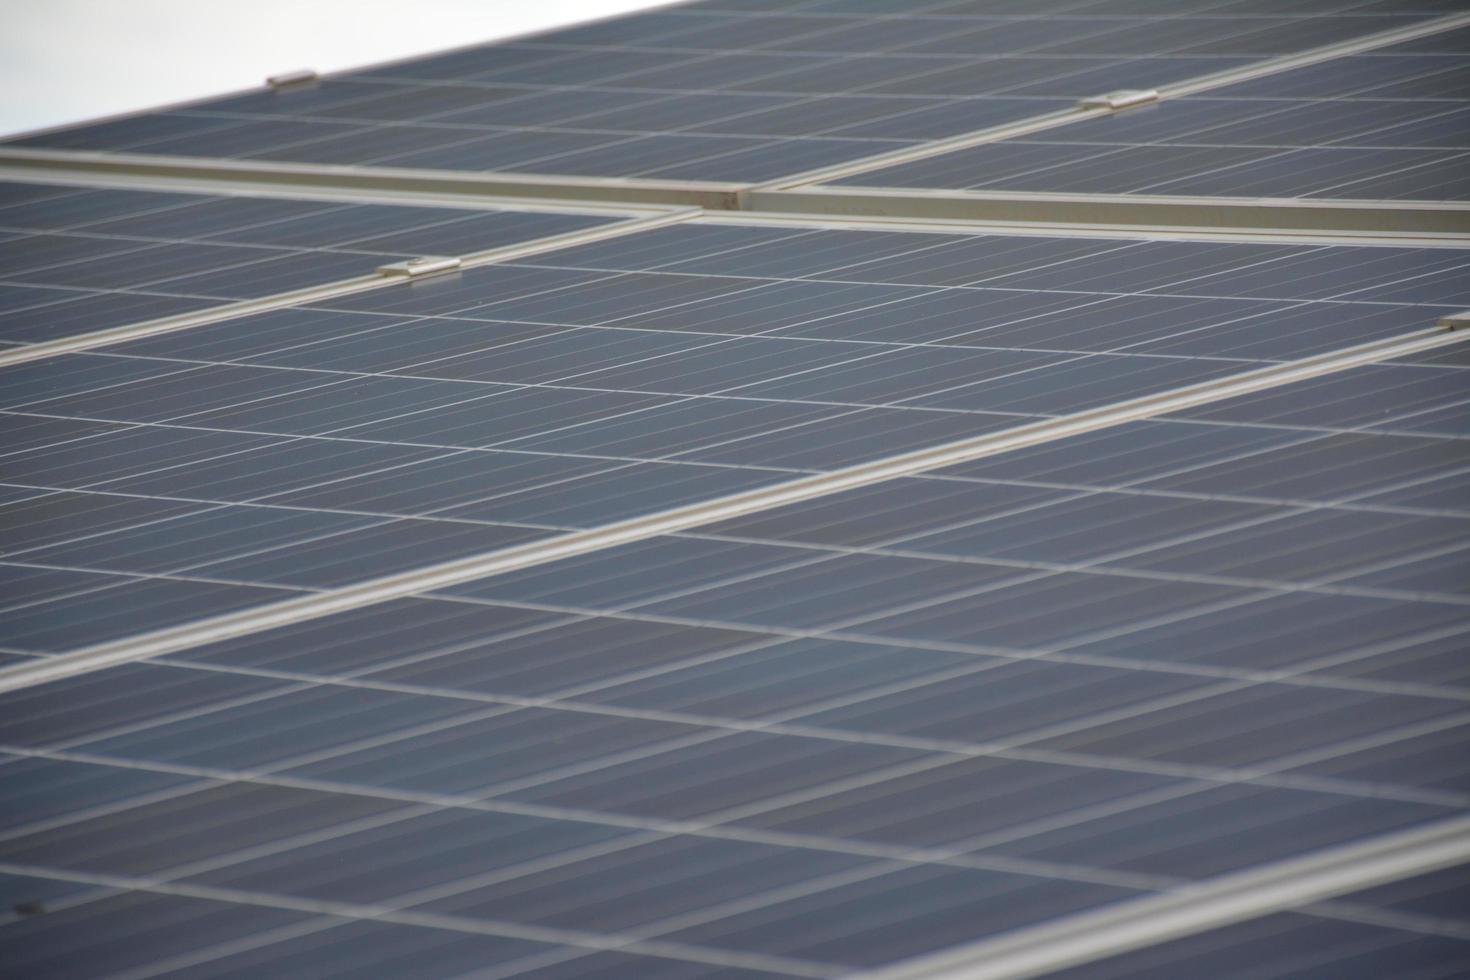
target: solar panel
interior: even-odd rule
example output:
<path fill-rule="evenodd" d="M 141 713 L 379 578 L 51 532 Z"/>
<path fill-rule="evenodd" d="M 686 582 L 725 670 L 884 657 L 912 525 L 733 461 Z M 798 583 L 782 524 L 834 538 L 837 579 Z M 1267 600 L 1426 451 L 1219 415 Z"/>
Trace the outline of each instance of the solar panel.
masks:
<path fill-rule="evenodd" d="M 18 343 L 35 343 L 368 274 L 378 265 L 423 254 L 460 254 L 592 227 L 615 219 L 600 215 L 337 202 L 9 183 L 0 188 L 1 261 L 6 270 L 1 288 L 0 337 Z"/>
<path fill-rule="evenodd" d="M 1466 238 L 1417 205 L 1368 231 L 1356 224 L 1410 174 L 1362 182 L 1363 208 L 1322 199 L 1316 232 L 1239 209 L 1171 228 L 1046 221 L 864 220 L 620 206 L 637 182 L 566 182 L 582 203 L 483 197 L 515 190 L 349 168 L 310 175 L 141 168 L 122 182 L 92 150 L 717 182 L 771 180 L 909 145 L 932 170 L 988 152 L 1055 154 L 1080 145 L 1096 179 L 1106 153 L 1270 148 L 1285 158 L 1393 131 L 1415 152 L 1452 154 L 1463 36 L 1433 0 L 1330 0 L 1290 11 L 1254 0 L 933 0 L 717 0 L 355 72 L 323 82 L 56 132 L 28 141 L 52 154 L 0 162 L 0 310 L 0 876 L 0 974 L 53 977 L 839 978 L 1455 976 L 1465 971 L 1467 669 L 1467 473 Z M 1069 108 L 1077 97 L 1252 65 L 1261 77 L 945 155 L 927 141 Z M 462 267 L 353 284 L 387 261 L 468 256 Z M 1258 61 L 1407 27 L 1418 39 L 1350 43 L 1291 70 Z M 724 208 L 804 206 L 776 191 L 709 198 Z M 899 167 L 852 178 L 896 199 L 908 185 Z"/>
<path fill-rule="evenodd" d="M 332 309 L 288 309 L 3 370 L 8 417 L 17 428 L 48 424 L 55 435 L 8 456 L 10 482 L 38 494 L 5 507 L 30 533 L 8 560 L 68 570 L 75 589 L 12 617 L 11 643 L 53 650 L 57 628 L 75 645 L 112 637 L 118 621 L 81 612 L 134 604 L 133 594 L 207 591 L 227 603 L 270 600 L 269 587 L 326 588 L 532 539 L 559 529 L 588 527 L 1022 423 L 1235 374 L 1279 360 L 1411 331 L 1465 299 L 1458 284 L 1470 254 L 1458 249 L 1343 247 L 750 228 L 691 223 L 345 298 Z M 1417 304 L 1394 302 L 1409 278 Z M 1445 373 L 1400 366 L 1383 370 L 1421 376 Z M 132 578 L 160 573 L 196 581 Z"/>
<path fill-rule="evenodd" d="M 1359 493 L 1310 495 L 1211 480 L 1251 462 L 1266 473 L 1319 472 L 1298 447 L 1351 439 L 1356 418 L 1282 432 L 1279 415 L 1258 434 L 1259 399 L 1225 404 L 1206 420 L 1142 422 L 1152 440 L 1188 427 L 1222 435 L 1221 453 L 1160 469 L 1148 478 L 1062 489 L 947 472 L 613 551 L 420 599 L 180 654 L 166 664 L 120 667 L 9 698 L 9 744 L 50 743 L 40 754 L 89 783 L 95 765 L 204 776 L 67 823 L 67 830 L 11 836 L 5 867 L 113 876 L 134 886 L 178 879 L 192 901 L 389 903 L 417 895 L 434 927 L 521 937 L 524 929 L 630 930 L 672 955 L 836 973 L 1295 853 L 1429 821 L 1464 808 L 1461 767 L 1439 747 L 1466 721 L 1463 690 L 1433 669 L 1447 637 L 1463 636 L 1462 605 L 1454 595 L 1365 581 L 1376 568 L 1402 572 L 1432 558 L 1468 516 L 1373 505 L 1376 490 L 1420 482 L 1412 466 Z M 1354 527 L 1356 567 L 1301 565 L 1302 544 L 1339 539 L 1333 520 Z M 1050 446 L 1050 470 L 1070 456 L 1073 480 L 1120 459 L 1093 438 Z M 1390 421 L 1373 427 L 1389 458 L 1434 448 Z M 502 862 L 468 879 L 455 855 L 493 838 Z M 516 948 L 508 957 L 581 959 L 589 948 Z M 261 806 L 274 815 L 260 845 L 240 836 Z M 149 851 L 123 826 L 151 827 L 168 845 Z M 1368 391 L 1373 368 L 1337 380 Z M 1227 621 L 1237 639 L 1202 650 Z M 275 932 L 252 918 L 246 928 L 262 942 Z M 1395 407 L 1423 415 L 1417 397 Z M 190 824 L 216 828 L 179 839 Z"/>
<path fill-rule="evenodd" d="M 1428 53 L 1412 43 L 1336 59 L 1131 110 L 840 179 L 839 184 L 1041 192 L 1386 199 L 1464 200 L 1468 193 L 1463 176 L 1470 144 L 1465 55 Z"/>
<path fill-rule="evenodd" d="M 1035 18 L 1036 6 L 945 1 L 916 4 L 695 4 L 356 72 L 309 87 L 216 100 L 137 119 L 38 135 L 16 145 L 313 163 L 732 182 L 759 182 L 1069 108 L 1076 100 L 1115 88 L 1155 86 L 1416 23 L 1436 12 L 1430 4 L 1385 10 L 1353 0 L 1322 4 L 1284 15 L 1275 7 L 1212 1 L 1171 8 L 1163 19 L 1152 6 L 1115 2 L 1059 3 L 1046 19 Z"/>

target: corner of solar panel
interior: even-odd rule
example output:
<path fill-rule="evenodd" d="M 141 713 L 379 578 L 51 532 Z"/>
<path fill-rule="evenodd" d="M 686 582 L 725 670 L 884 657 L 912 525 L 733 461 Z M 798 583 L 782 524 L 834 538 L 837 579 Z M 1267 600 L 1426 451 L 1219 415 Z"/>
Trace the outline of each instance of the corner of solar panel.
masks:
<path fill-rule="evenodd" d="M 0 513 L 0 889 L 0 974 L 29 977 L 839 978 L 1445 977 L 1470 973 L 1467 609 L 1470 230 L 1467 13 L 1453 1 L 1144 0 L 708 0 L 345 73 L 283 72 L 252 92 L 0 143 Z"/>

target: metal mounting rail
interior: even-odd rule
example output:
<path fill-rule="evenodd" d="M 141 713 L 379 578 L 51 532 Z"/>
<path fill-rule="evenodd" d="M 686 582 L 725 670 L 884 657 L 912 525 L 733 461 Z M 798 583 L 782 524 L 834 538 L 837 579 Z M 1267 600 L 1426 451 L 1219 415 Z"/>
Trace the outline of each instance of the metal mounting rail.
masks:
<path fill-rule="evenodd" d="M 1470 862 L 1470 817 L 1458 817 L 1337 847 L 1172 889 L 1165 893 L 1132 900 L 855 975 L 862 980 L 1025 980 L 1202 932 L 1423 873 Z"/>
<path fill-rule="evenodd" d="M 763 226 L 841 227 L 945 233 L 1079 235 L 1233 241 L 1297 241 L 1310 244 L 1398 244 L 1419 247 L 1464 247 L 1470 240 L 1457 226 L 1470 215 L 1470 203 L 1437 203 L 1238 200 L 1202 197 L 1152 197 L 969 192 L 898 190 L 815 186 L 788 191 L 764 191 L 747 193 L 743 210 L 706 209 L 703 221 Z M 263 184 L 257 181 L 96 172 L 71 168 L 55 159 L 45 166 L 0 162 L 0 180 L 62 184 L 98 189 L 122 189 L 381 204 L 425 205 L 465 209 L 507 209 L 543 213 L 598 214 L 623 217 L 666 215 L 676 206 L 625 202 L 571 201 L 401 189 L 380 190 L 311 185 Z M 1297 219 L 1298 228 L 1237 224 L 1284 213 L 1277 205 L 1287 205 L 1318 217 Z M 896 194 L 935 200 L 891 209 L 915 214 L 883 214 L 883 204 Z M 1206 218 L 1218 204 L 1238 212 L 1217 225 L 1181 223 L 1177 220 Z M 1339 220 L 1344 208 L 1382 213 L 1370 220 Z M 862 199 L 849 204 L 836 203 L 830 198 L 849 193 Z M 1338 228 L 1334 225 L 1399 225 L 1393 228 Z M 1018 221 L 996 216 L 1012 211 L 1025 215 Z M 1457 228 L 1451 231 L 1432 230 L 1438 224 Z M 1144 211 L 1139 204 L 1169 206 Z M 777 211 L 759 207 L 773 201 Z"/>
<path fill-rule="evenodd" d="M 661 180 L 629 177 L 580 177 L 511 172 L 471 172 L 427 169 L 281 162 L 98 151 L 54 150 L 0 145 L 0 165 L 69 169 L 86 173 L 234 182 L 264 189 L 280 187 L 384 191 L 591 202 L 614 205 L 622 203 L 658 204 L 734 210 L 748 184 L 702 181 Z"/>
<path fill-rule="evenodd" d="M 851 230 L 989 236 L 1094 238 L 1110 240 L 1222 242 L 1321 245 L 1366 245 L 1450 249 L 1470 249 L 1470 235 L 1450 232 L 1337 230 L 1325 229 L 1282 229 L 1247 227 L 1211 227 L 1199 225 L 1127 224 L 1102 222 L 1014 221 L 930 217 L 918 218 L 842 212 L 752 211 L 707 211 L 699 218 L 700 224 L 800 228 L 822 230 Z M 801 194 L 797 191 L 770 194 Z"/>
<path fill-rule="evenodd" d="M 1452 326 L 1440 326 L 1296 361 L 1282 363 L 1228 377 L 930 447 L 753 490 L 694 503 L 585 530 L 565 533 L 523 544 L 182 624 L 0 669 L 0 692 L 14 690 L 373 605 L 683 530 L 1121 424 L 1181 410 L 1442 346 L 1470 337 Z"/>
<path fill-rule="evenodd" d="M 405 189 L 362 189 L 322 184 L 296 186 L 279 182 L 222 179 L 213 176 L 197 178 L 140 173 L 118 173 L 71 167 L 68 161 L 49 151 L 28 151 L 27 159 L 0 160 L 0 180 L 52 184 L 104 190 L 138 190 L 336 202 L 420 206 L 435 206 L 467 210 L 517 210 L 535 213 L 602 214 L 627 217 L 661 214 L 685 205 L 646 204 L 633 202 L 574 201 L 481 194 L 443 193 Z M 37 162 L 30 161 L 31 154 L 47 154 Z M 19 148 L 0 146 L 0 155 Z"/>
<path fill-rule="evenodd" d="M 373 268 L 371 257 L 364 256 L 365 275 L 330 283 L 161 318 L 0 351 L 0 368 L 182 330 L 248 315 L 328 300 L 412 281 L 425 273 L 442 273 L 483 266 L 578 245 L 636 233 L 687 220 L 703 213 L 698 208 L 667 211 L 650 217 L 641 217 L 454 257 L 415 259 Z"/>
<path fill-rule="evenodd" d="M 745 196 L 746 206 L 752 210 L 785 213 L 873 216 L 922 220 L 950 219 L 1041 224 L 1071 224 L 1231 230 L 1256 229 L 1288 232 L 1396 233 L 1470 235 L 1470 205 L 1462 202 L 1320 200 L 1316 199 L 1203 197 L 1130 194 L 1081 194 L 821 185 L 777 190 L 751 190 Z"/>

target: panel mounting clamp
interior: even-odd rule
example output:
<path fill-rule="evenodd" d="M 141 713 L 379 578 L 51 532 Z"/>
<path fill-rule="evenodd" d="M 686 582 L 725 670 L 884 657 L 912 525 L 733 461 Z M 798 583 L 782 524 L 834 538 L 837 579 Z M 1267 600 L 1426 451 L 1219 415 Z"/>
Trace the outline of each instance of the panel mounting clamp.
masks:
<path fill-rule="evenodd" d="M 1140 90 L 1127 89 L 1115 91 L 1083 98 L 1076 104 L 1083 109 L 1100 109 L 1119 110 L 1158 101 L 1160 93 L 1155 89 Z"/>
<path fill-rule="evenodd" d="M 386 277 L 418 278 L 436 274 L 457 271 L 461 266 L 461 259 L 453 257 L 420 257 L 382 265 L 375 270 L 378 275 Z"/>
<path fill-rule="evenodd" d="M 274 90 L 280 90 L 314 85 L 320 81 L 320 75 L 313 69 L 300 69 L 270 76 L 266 80 L 266 85 Z"/>

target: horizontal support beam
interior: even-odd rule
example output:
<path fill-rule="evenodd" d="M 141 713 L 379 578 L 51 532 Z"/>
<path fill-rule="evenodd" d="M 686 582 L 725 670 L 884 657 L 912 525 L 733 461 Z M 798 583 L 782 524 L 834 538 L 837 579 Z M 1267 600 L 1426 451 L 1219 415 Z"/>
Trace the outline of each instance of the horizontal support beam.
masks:
<path fill-rule="evenodd" d="M 1442 233 L 1289 230 L 1243 228 L 1218 228 L 1090 223 L 921 219 L 863 214 L 806 214 L 795 212 L 749 211 L 710 211 L 702 214 L 700 224 L 840 230 L 993 236 L 1090 238 L 1104 240 L 1175 241 L 1325 245 L 1369 245 L 1418 248 L 1470 249 L 1470 236 Z"/>
<path fill-rule="evenodd" d="M 606 205 L 627 204 L 657 204 L 732 210 L 741 206 L 741 195 L 748 185 L 732 183 L 487 172 L 473 172 L 325 164 L 311 164 L 94 151 L 46 150 L 0 145 L 0 165 L 63 169 L 85 173 L 234 182 L 262 188 L 319 188 L 443 194 L 465 196 L 587 201 Z"/>
<path fill-rule="evenodd" d="M 1470 235 L 1470 204 L 1455 202 L 1414 202 L 1364 201 L 965 191 L 851 186 L 816 186 L 781 190 L 752 190 L 744 196 L 746 207 L 754 211 L 817 215 L 842 215 L 929 220 L 995 221 L 1170 229 L 1221 230 L 1233 229 L 1287 232 L 1391 232 L 1411 234 Z"/>
<path fill-rule="evenodd" d="M 532 213 L 587 214 L 626 217 L 661 214 L 685 209 L 689 206 L 633 203 L 611 203 L 471 194 L 440 193 L 428 191 L 365 189 L 337 187 L 324 184 L 298 186 L 258 181 L 113 172 L 72 168 L 64 161 L 50 159 L 39 163 L 0 161 L 0 181 L 64 185 L 80 189 L 129 190 L 244 197 L 264 197 L 281 200 L 305 200 L 337 203 L 439 207 L 463 210 L 511 210 Z M 7 151 L 0 145 L 0 156 Z"/>

